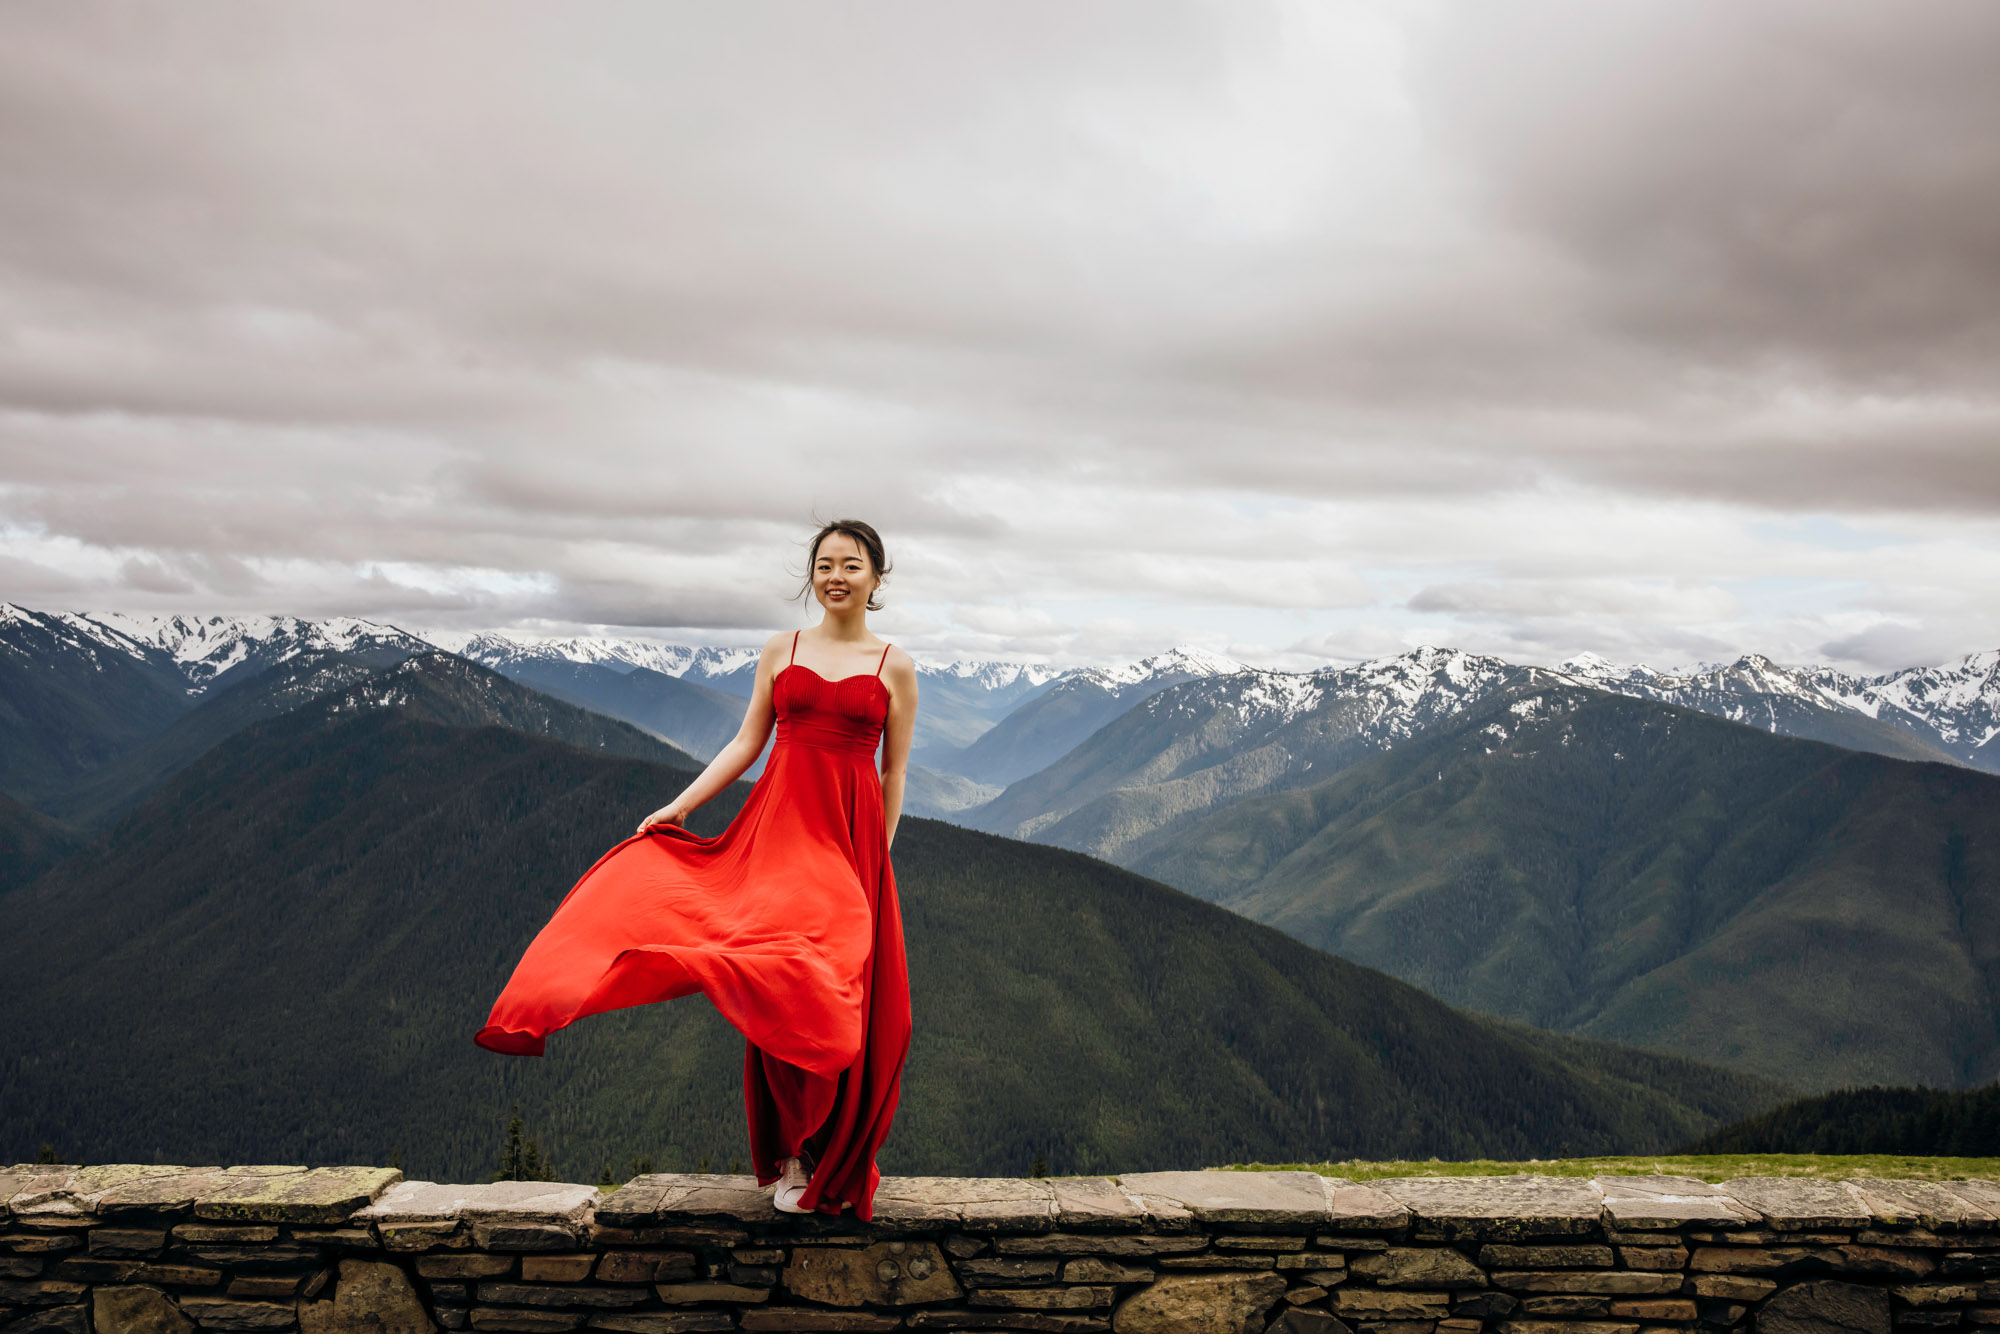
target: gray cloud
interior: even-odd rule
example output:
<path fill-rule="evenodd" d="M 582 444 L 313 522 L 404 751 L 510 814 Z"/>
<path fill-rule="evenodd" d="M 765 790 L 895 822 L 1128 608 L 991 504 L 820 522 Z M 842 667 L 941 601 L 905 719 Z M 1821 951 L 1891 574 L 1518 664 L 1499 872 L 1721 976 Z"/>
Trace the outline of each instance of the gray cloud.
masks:
<path fill-rule="evenodd" d="M 1901 394 L 1920 387 L 1993 389 L 1986 373 L 1998 349 L 2000 142 L 1986 130 L 2000 118 L 2000 88 L 1989 76 L 2000 20 L 1992 6 L 1959 0 L 1894 11 L 1855 0 L 1782 0 L 1750 10 L 1721 4 L 1528 7 L 1539 22 L 1495 6 L 1462 16 L 1434 48 L 1433 78 L 1451 88 L 1452 127 L 1503 215 L 1554 241 L 1588 279 L 1587 306 L 1611 330 L 1728 373 L 1759 363 Z"/>
<path fill-rule="evenodd" d="M 787 616 L 787 560 L 811 513 L 863 515 L 898 539 L 900 615 L 937 644 L 1071 654 L 1208 631 L 1202 606 L 1370 617 L 1335 630 L 1258 630 L 1297 653 L 1439 633 L 1524 649 L 1697 651 L 1769 636 L 1871 654 L 1918 603 L 1938 645 L 2000 634 L 2000 607 L 1939 567 L 1873 580 L 1857 568 L 1795 627 L 1735 599 L 1745 565 L 1805 577 L 1779 546 L 1720 542 L 1718 505 L 1742 528 L 1774 514 L 1869 513 L 1907 537 L 1947 525 L 1986 568 L 2000 519 L 2000 151 L 1994 6 L 1945 0 L 1916 11 L 1849 0 L 1346 8 L 1300 5 L 778 3 L 491 5 L 474 25 L 455 12 L 358 5 L 13 6 L 0 21 L 0 575 L 18 590 L 213 606 L 749 631 Z M 1546 496 L 1630 513 L 1622 551 L 1549 523 Z"/>

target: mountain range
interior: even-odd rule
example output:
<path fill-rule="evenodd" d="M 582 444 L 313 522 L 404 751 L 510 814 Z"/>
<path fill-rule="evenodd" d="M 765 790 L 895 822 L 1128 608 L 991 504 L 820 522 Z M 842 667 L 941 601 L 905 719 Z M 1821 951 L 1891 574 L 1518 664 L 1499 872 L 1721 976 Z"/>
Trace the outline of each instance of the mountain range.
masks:
<path fill-rule="evenodd" d="M 1213 903 L 1499 1020 L 1726 1063 L 1810 1092 L 1861 1079 L 1958 1087 L 2000 1076 L 2000 997 L 1986 981 L 2000 955 L 1993 897 L 2000 889 L 2000 779 L 1988 774 L 1997 655 L 1863 679 L 1756 658 L 1674 675 L 1581 657 L 1549 669 L 1448 649 L 1419 649 L 1368 663 L 1296 673 L 1266 671 L 1185 649 L 1120 668 L 1053 673 L 991 663 L 921 667 L 922 718 L 935 718 L 910 784 L 905 818 L 938 814 L 964 829 L 1080 853 Z M 220 620 L 145 623 L 8 609 L 0 621 L 0 792 L 0 848 L 23 847 L 23 884 L 241 730 L 404 661 L 445 661 L 432 643 L 388 626 L 265 619 L 234 638 Z M 489 635 L 454 642 L 545 702 L 625 722 L 696 769 L 738 726 L 753 655 L 600 639 L 526 645 Z"/>
<path fill-rule="evenodd" d="M 38 631 L 158 669 L 166 686 L 197 692 L 228 676 L 312 648 L 378 662 L 428 646 L 441 647 L 576 703 L 629 720 L 705 760 L 734 732 L 755 666 L 755 649 L 683 646 L 633 637 L 594 636 L 525 640 L 494 632 L 419 634 L 351 618 L 141 616 L 35 612 L 0 603 L 0 684 L 5 684 L 9 645 Z M 1336 694 L 1354 682 L 1433 675 L 1436 666 L 1482 675 L 1517 665 L 1454 650 L 1421 647 L 1372 662 L 1293 673 L 1260 670 L 1198 648 L 1179 647 L 1124 665 L 1065 669 L 1003 661 L 919 662 L 921 706 L 912 760 L 928 776 L 912 783 L 915 810 L 952 817 L 994 800 L 1004 787 L 1047 768 L 1106 723 L 1167 687 L 1190 681 L 1235 679 L 1246 707 L 1255 710 L 1263 700 Z M 2000 650 L 1864 678 L 1821 666 L 1783 667 L 1758 654 L 1680 675 L 1581 655 L 1549 670 L 1600 689 L 1682 705 L 1776 732 L 1912 759 L 1943 759 L 2000 772 Z M 1382 719 L 1384 735 L 1421 726 L 1463 691 L 1455 681 L 1441 700 L 1414 693 L 1384 704 L 1407 717 Z M 991 814 L 973 821 L 985 828 L 998 820 Z"/>
<path fill-rule="evenodd" d="M 741 1039 L 697 998 L 594 1017 L 553 1037 L 547 1059 L 497 1058 L 469 1041 L 508 972 L 580 871 L 692 772 L 693 760 L 638 729 L 550 698 L 465 659 L 433 649 L 356 675 L 349 656 L 311 649 L 206 698 L 206 708 L 244 691 L 243 722 L 148 790 L 98 838 L 43 852 L 47 868 L 0 893 L 0 1020 L 15 1037 L 0 1054 L 0 1148 L 49 1142 L 90 1161 L 387 1161 L 439 1179 L 471 1179 L 490 1165 L 508 1106 L 518 1102 L 563 1171 L 581 1180 L 640 1155 L 672 1168 L 741 1155 Z M 1096 859 L 909 817 L 894 846 L 918 1025 L 885 1171 L 1017 1175 L 1039 1154 L 1057 1170 L 1128 1170 L 1247 1159 L 1658 1151 L 1780 1101 L 1793 1090 L 1757 1076 L 1461 1012 L 1393 978 Z M 717 833 L 743 800 L 742 784 L 696 812 L 695 832 Z"/>
<path fill-rule="evenodd" d="M 1787 669 L 1756 653 L 1702 672 L 1676 676 L 1640 666 L 1616 667 L 1592 655 L 1569 660 L 1562 669 L 1580 680 L 1617 693 L 1666 701 L 1777 732 L 1904 758 L 1952 760 L 2000 773 L 2000 749 L 1987 749 L 2000 729 L 2000 653 L 1988 650 L 1942 666 L 1910 668 L 1873 678 L 1852 677 L 1826 668 Z"/>

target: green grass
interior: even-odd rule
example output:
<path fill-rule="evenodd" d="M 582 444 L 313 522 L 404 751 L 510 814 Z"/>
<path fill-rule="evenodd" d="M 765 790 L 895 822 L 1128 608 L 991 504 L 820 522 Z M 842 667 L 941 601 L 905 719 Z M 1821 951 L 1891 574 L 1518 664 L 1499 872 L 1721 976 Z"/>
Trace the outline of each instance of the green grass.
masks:
<path fill-rule="evenodd" d="M 1747 1175 L 1820 1178 L 1875 1177 L 1935 1180 L 1963 1177 L 2000 1178 L 2000 1158 L 1933 1157 L 1894 1155 L 1758 1155 L 1640 1156 L 1511 1161 L 1363 1161 L 1275 1164 L 1257 1162 L 1227 1164 L 1230 1170 L 1306 1170 L 1359 1181 L 1386 1177 L 1500 1175 L 1520 1173 L 1569 1177 L 1627 1174 L 1681 1175 L 1713 1183 Z"/>

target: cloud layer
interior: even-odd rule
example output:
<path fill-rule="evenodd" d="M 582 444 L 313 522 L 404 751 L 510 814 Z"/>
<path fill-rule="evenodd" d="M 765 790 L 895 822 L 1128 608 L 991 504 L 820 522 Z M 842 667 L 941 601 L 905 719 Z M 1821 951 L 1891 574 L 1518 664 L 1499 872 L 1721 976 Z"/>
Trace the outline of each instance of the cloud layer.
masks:
<path fill-rule="evenodd" d="M 2000 82 L 2000 10 L 1987 3 L 1685 3 L 924 5 L 339 6 L 12 6 L 0 26 L 0 594 L 31 605 L 357 613 L 421 625 L 612 626 L 731 641 L 802 620 L 792 592 L 814 516 L 858 513 L 885 531 L 898 564 L 877 629 L 914 649 L 1087 659 L 1191 641 L 1284 666 L 1440 641 L 1546 661 L 1583 650 L 1673 663 L 1749 650 L 1883 668 L 2000 644 Z"/>

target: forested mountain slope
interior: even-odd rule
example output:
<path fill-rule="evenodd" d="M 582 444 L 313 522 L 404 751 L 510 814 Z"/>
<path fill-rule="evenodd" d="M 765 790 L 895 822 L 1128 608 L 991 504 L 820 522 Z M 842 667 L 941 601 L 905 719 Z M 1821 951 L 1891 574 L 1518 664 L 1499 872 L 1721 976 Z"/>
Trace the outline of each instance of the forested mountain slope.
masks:
<path fill-rule="evenodd" d="M 1356 961 L 1383 968 L 1450 1001 L 1557 1029 L 1672 1050 L 1768 1073 L 1814 1090 L 1871 1081 L 1962 1086 L 2000 1073 L 1993 974 L 2000 965 L 2000 778 L 1955 765 L 1912 763 L 1779 736 L 1691 711 L 1570 685 L 1511 685 L 1452 722 L 1315 785 L 1240 801 L 1174 831 L 1135 860 L 1135 868 Z"/>

